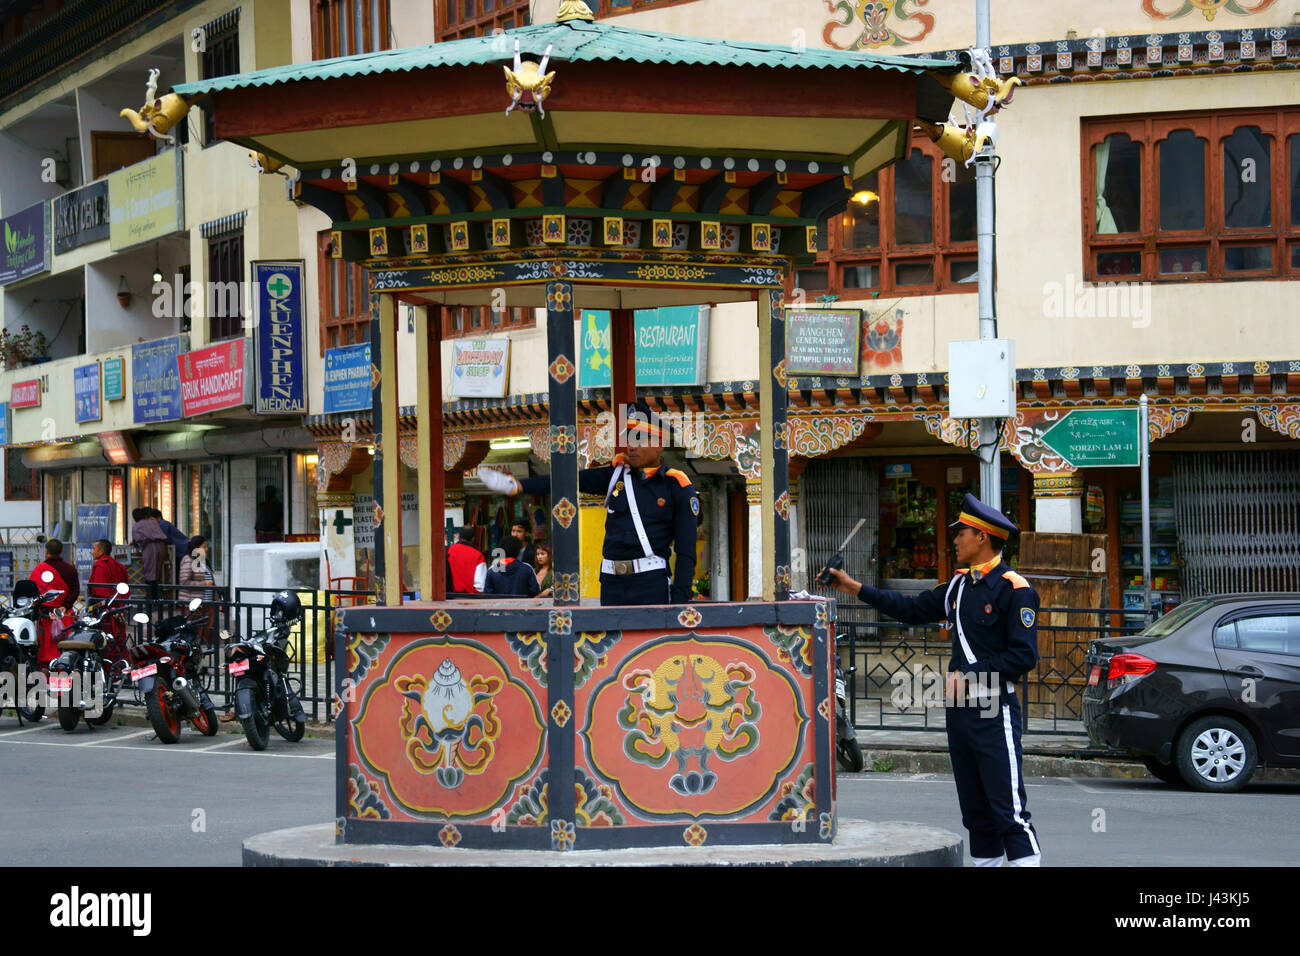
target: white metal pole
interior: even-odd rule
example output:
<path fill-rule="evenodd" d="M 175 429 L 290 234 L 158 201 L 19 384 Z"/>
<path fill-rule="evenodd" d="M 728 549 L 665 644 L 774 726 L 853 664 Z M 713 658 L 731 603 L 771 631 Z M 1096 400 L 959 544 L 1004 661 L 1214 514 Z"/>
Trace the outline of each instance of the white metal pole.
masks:
<path fill-rule="evenodd" d="M 995 235 L 994 230 L 994 162 L 992 144 L 975 157 L 977 220 L 977 247 L 979 340 L 991 340 L 998 337 L 994 298 Z M 1001 477 L 999 447 L 1001 421 L 995 417 L 978 420 L 980 468 L 979 491 L 981 502 L 1001 511 Z M 976 47 L 986 50 L 991 47 L 990 0 L 977 0 L 976 23 Z"/>
<path fill-rule="evenodd" d="M 1149 457 L 1148 396 L 1144 393 L 1140 398 L 1140 434 L 1139 438 L 1141 499 L 1143 591 L 1144 611 L 1144 621 L 1149 625 L 1153 619 L 1151 609 L 1151 567 L 1150 522 Z"/>

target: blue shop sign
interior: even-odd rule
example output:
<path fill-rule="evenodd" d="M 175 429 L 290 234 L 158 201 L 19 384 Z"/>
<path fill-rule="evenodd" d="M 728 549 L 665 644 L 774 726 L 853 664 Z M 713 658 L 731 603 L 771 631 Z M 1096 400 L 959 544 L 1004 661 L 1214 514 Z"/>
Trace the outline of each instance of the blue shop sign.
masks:
<path fill-rule="evenodd" d="M 185 348 L 186 336 L 173 336 L 132 346 L 132 383 L 133 421 L 136 425 L 177 420 L 183 417 L 182 395 L 178 357 Z"/>
<path fill-rule="evenodd" d="M 325 355 L 324 388 L 324 410 L 325 414 L 370 409 L 372 405 L 371 360 L 371 347 L 369 343 L 327 349 Z"/>
<path fill-rule="evenodd" d="M 304 269 L 303 260 L 288 261 L 265 261 L 252 263 L 252 276 L 255 292 L 255 344 L 257 375 L 255 411 L 260 414 L 306 413 L 307 409 L 306 396 L 306 368 L 303 283 Z"/>

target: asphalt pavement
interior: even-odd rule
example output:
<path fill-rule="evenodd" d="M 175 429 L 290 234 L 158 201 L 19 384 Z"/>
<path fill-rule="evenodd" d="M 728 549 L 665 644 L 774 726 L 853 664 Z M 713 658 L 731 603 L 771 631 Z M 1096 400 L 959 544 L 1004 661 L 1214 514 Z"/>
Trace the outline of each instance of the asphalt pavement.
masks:
<path fill-rule="evenodd" d="M 333 819 L 334 753 L 332 736 L 309 737 L 293 745 L 273 733 L 268 751 L 252 752 L 242 734 L 226 733 L 207 739 L 187 727 L 177 745 L 160 745 L 147 727 L 115 726 L 64 733 L 53 720 L 20 729 L 10 713 L 0 717 L 0 865 L 240 865 L 243 840 L 268 831 Z M 1043 847 L 1046 866 L 1293 866 L 1300 857 L 1300 833 L 1294 826 L 1300 783 L 1256 781 L 1239 794 L 1215 795 L 1174 789 L 1151 778 L 1115 779 L 1028 776 L 1028 806 Z M 866 773 L 839 775 L 837 797 L 841 818 L 920 823 L 962 833 L 954 786 L 949 773 Z"/>

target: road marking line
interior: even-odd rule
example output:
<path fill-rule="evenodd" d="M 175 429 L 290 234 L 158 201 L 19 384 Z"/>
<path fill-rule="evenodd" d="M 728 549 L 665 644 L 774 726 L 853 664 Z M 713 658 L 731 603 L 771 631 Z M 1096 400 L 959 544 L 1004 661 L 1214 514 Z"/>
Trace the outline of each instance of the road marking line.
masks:
<path fill-rule="evenodd" d="M 335 755 L 332 751 L 326 754 L 312 755 L 270 752 L 240 751 L 231 750 L 213 751 L 201 749 L 157 747 L 159 748 L 111 744 L 103 744 L 96 749 L 120 749 L 140 753 L 179 753 L 186 754 L 209 753 L 213 756 L 238 755 L 276 757 L 291 759 L 334 759 Z M 0 743 L 8 743 L 16 745 L 29 745 L 67 747 L 80 746 L 80 743 L 63 742 L 57 741 L 19 740 L 5 741 L 0 739 Z"/>
<path fill-rule="evenodd" d="M 118 742 L 139 737 L 144 736 L 153 732 L 152 730 L 142 730 L 135 733 L 114 737 L 105 737 L 103 736 L 74 744 L 74 746 L 87 746 L 100 744 L 104 741 Z"/>
<path fill-rule="evenodd" d="M 0 734 L 0 738 L 8 737 L 21 734 L 25 734 L 42 730 L 47 730 L 57 726 L 54 722 L 43 722 L 36 725 L 17 730 L 8 731 Z"/>
<path fill-rule="evenodd" d="M 194 748 L 193 752 L 201 753 L 234 746 L 245 743 L 245 738 L 241 736 L 230 741 L 199 748 Z"/>

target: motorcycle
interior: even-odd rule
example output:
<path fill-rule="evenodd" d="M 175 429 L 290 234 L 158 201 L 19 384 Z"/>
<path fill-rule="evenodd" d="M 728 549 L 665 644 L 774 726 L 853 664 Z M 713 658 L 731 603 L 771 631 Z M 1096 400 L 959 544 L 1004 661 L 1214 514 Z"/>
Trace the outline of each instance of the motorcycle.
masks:
<path fill-rule="evenodd" d="M 293 657 L 293 645 L 290 639 L 292 629 L 302 612 L 296 597 L 289 592 L 280 592 L 272 601 L 271 627 L 245 640 L 229 645 L 226 650 L 227 672 L 236 679 L 236 715 L 242 724 L 251 749 L 265 750 L 269 742 L 269 727 L 273 725 L 280 736 L 293 743 L 304 737 L 306 717 L 298 696 L 291 685 L 288 673 Z"/>
<path fill-rule="evenodd" d="M 856 666 L 851 666 L 845 671 L 841 666 L 838 655 L 836 655 L 835 668 L 836 728 L 837 737 L 836 750 L 839 763 L 845 770 L 856 773 L 862 771 L 864 766 L 864 757 L 848 714 L 847 679 L 856 673 Z"/>
<path fill-rule="evenodd" d="M 42 669 L 38 662 L 40 620 L 49 606 L 62 597 L 63 591 L 51 591 L 42 595 L 35 581 L 21 580 L 15 583 L 12 593 L 12 603 L 5 609 L 7 613 L 0 623 L 0 672 L 13 674 L 15 694 L 14 704 L 20 724 L 24 721 L 35 723 L 43 718 L 45 707 L 43 703 L 28 707 L 24 705 L 27 695 L 26 678 Z"/>
<path fill-rule="evenodd" d="M 188 605 L 189 614 L 170 617 L 156 624 L 153 641 L 136 643 L 132 656 L 135 666 L 130 672 L 137 700 L 143 700 L 148 718 L 159 740 L 165 744 L 176 743 L 180 738 L 181 720 L 188 719 L 197 731 L 206 736 L 216 735 L 218 728 L 218 719 L 204 683 L 207 668 L 202 663 L 202 651 L 199 627 L 206 618 L 206 612 L 200 612 L 202 600 L 195 597 Z M 132 619 L 136 624 L 147 625 L 150 619 L 145 613 L 136 613 Z"/>
<path fill-rule="evenodd" d="M 128 666 L 115 637 L 107 628 L 110 617 L 125 610 L 125 605 L 113 606 L 118 599 L 130 593 L 126 583 L 118 583 L 115 594 L 97 606 L 89 605 L 75 620 L 70 631 L 56 644 L 61 655 L 50 664 L 49 685 L 51 696 L 58 694 L 57 717 L 63 730 L 73 732 L 84 716 L 90 726 L 104 725 L 111 720 L 122 681 Z M 88 717 L 85 712 L 95 710 L 96 683 L 103 694 L 98 716 Z M 104 650 L 113 644 L 118 652 L 116 661 L 105 660 Z M 45 598 L 57 592 L 46 592 Z"/>

